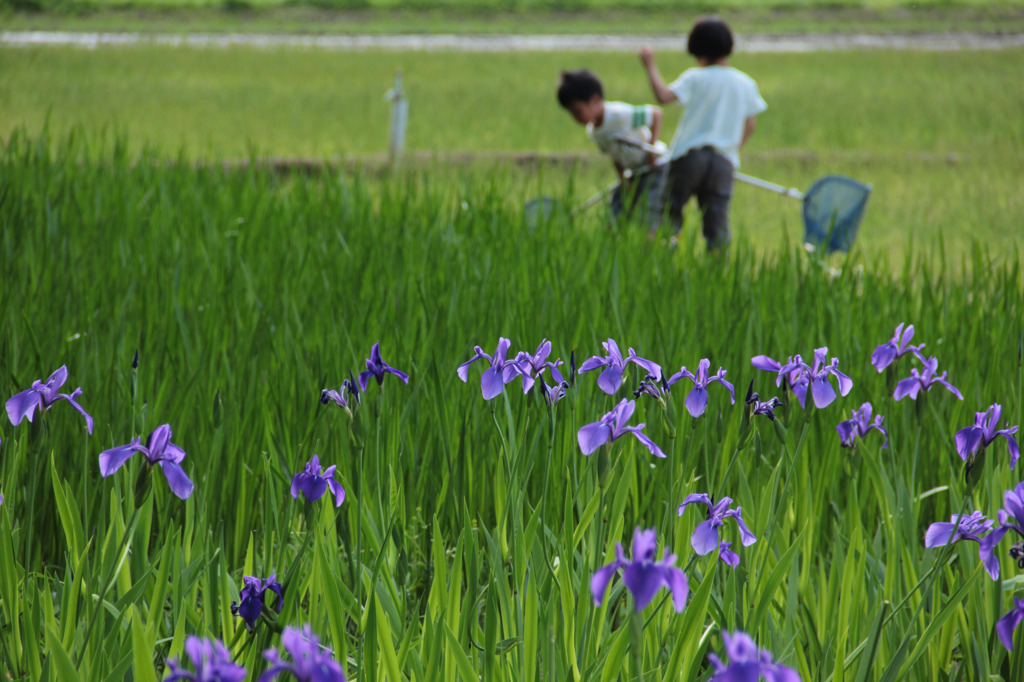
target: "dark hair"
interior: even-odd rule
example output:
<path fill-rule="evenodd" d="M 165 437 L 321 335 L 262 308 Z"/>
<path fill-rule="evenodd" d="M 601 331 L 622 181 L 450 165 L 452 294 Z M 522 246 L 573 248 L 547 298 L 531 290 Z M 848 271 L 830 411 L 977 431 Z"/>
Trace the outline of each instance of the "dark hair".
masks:
<path fill-rule="evenodd" d="M 727 23 L 717 16 L 705 16 L 695 20 L 688 39 L 688 52 L 695 57 L 705 58 L 713 61 L 727 56 L 731 54 L 734 42 L 732 33 Z"/>
<path fill-rule="evenodd" d="M 561 106 L 568 109 L 574 102 L 585 102 L 590 100 L 595 94 L 603 98 L 603 90 L 601 82 L 594 73 L 586 69 L 562 70 L 561 79 L 557 92 L 558 100 Z"/>

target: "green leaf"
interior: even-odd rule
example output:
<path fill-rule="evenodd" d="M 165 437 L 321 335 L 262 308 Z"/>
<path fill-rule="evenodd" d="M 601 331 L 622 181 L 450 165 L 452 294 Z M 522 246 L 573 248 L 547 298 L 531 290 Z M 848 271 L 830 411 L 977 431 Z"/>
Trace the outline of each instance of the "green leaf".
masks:
<path fill-rule="evenodd" d="M 781 557 L 767 579 L 759 585 L 757 590 L 758 601 L 753 614 L 745 626 L 749 632 L 756 632 L 760 626 L 769 606 L 773 600 L 778 589 L 789 570 L 790 566 L 799 550 L 801 540 L 805 531 L 801 531 L 800 535 L 796 537 L 791 545 Z"/>
<path fill-rule="evenodd" d="M 536 680 L 537 669 L 539 625 L 538 620 L 538 598 L 533 575 L 529 573 L 525 587 L 525 605 L 523 611 L 523 663 L 522 668 L 523 682 L 532 682 Z"/>
<path fill-rule="evenodd" d="M 872 624 L 869 635 L 866 640 L 867 644 L 866 648 L 860 656 L 860 662 L 853 682 L 868 682 L 868 678 L 876 655 L 884 621 L 889 609 L 890 604 L 886 599 L 881 605 L 877 612 Z"/>
<path fill-rule="evenodd" d="M 388 682 L 401 682 L 405 679 L 401 673 L 392 637 L 392 631 L 388 619 L 385 615 L 378 599 L 374 599 L 374 607 L 376 611 L 377 639 L 379 649 L 388 677 Z"/>
<path fill-rule="evenodd" d="M 973 572 L 961 585 L 937 614 L 932 615 L 928 625 L 900 672 L 899 679 L 907 679 L 905 677 L 918 659 L 926 650 L 932 639 L 937 635 L 948 619 L 954 615 L 957 609 L 966 597 L 968 592 L 981 575 L 984 569 L 983 565 L 978 563 Z M 908 642 L 910 638 L 908 634 Z"/>
<path fill-rule="evenodd" d="M 571 549 L 575 550 L 589 526 L 600 505 L 601 499 L 600 491 L 594 493 L 580 517 L 573 532 Z"/>
<path fill-rule="evenodd" d="M 62 646 L 56 634 L 51 628 L 45 627 L 45 636 L 48 653 L 48 659 L 51 663 L 51 679 L 59 680 L 59 682 L 80 682 L 80 678 L 68 654 Z M 56 673 L 55 679 L 52 673 Z"/>
<path fill-rule="evenodd" d="M 601 682 L 611 682 L 617 679 L 621 673 L 629 641 L 629 625 L 620 628 L 612 645 L 608 652 L 602 672 L 601 677 Z"/>
<path fill-rule="evenodd" d="M 446 621 L 442 620 L 441 625 L 448 644 L 448 653 L 454 660 L 459 673 L 464 682 L 478 682 L 479 676 L 476 672 L 472 663 L 467 655 L 465 650 L 459 643 L 455 635 Z"/>
<path fill-rule="evenodd" d="M 51 453 L 50 471 L 55 501 L 69 551 L 73 557 L 81 557 L 84 549 L 84 532 L 81 515 L 70 490 L 66 490 L 59 479 L 53 453 Z"/>
<path fill-rule="evenodd" d="M 135 682 L 157 682 L 157 677 L 153 662 L 154 646 L 155 642 L 149 639 L 142 621 L 141 613 L 137 606 L 133 605 L 131 609 L 131 621 L 133 656 L 133 673 Z"/>

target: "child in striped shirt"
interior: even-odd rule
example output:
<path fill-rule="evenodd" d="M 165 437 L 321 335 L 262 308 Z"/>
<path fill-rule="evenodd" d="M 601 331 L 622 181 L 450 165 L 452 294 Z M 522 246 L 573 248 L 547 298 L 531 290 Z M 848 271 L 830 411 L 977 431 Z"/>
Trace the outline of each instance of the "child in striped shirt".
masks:
<path fill-rule="evenodd" d="M 605 101 L 601 82 L 595 74 L 585 69 L 562 72 L 558 93 L 558 100 L 577 122 L 586 126 L 587 135 L 613 162 L 620 181 L 612 196 L 611 209 L 613 216 L 618 219 L 624 212 L 628 220 L 639 205 L 652 235 L 658 229 L 663 211 L 663 198 L 668 169 L 667 158 L 668 147 L 658 141 L 662 120 L 662 112 L 659 107 L 648 105 L 635 106 L 623 102 Z M 648 151 L 623 141 L 624 139 L 657 146 L 658 152 Z"/>

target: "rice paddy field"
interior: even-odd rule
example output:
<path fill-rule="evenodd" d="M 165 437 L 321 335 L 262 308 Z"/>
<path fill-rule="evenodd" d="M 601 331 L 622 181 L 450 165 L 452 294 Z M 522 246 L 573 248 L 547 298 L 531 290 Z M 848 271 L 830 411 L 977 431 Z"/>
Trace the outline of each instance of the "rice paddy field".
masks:
<path fill-rule="evenodd" d="M 57 139 L 77 130 L 83 150 L 119 140 L 131 156 L 145 152 L 190 162 L 243 161 L 255 155 L 368 169 L 387 149 L 388 104 L 383 97 L 401 68 L 409 103 L 408 158 L 424 174 L 444 173 L 443 167 L 471 161 L 490 177 L 497 166 L 512 204 L 536 195 L 564 196 L 579 203 L 615 179 L 609 163 L 597 155 L 581 128 L 555 103 L 558 70 L 586 65 L 602 76 L 608 98 L 634 102 L 651 101 L 638 60 L 632 54 L 337 52 L 247 49 L 201 50 L 143 46 L 93 51 L 64 48 L 0 49 L 0 135 L 22 130 L 35 137 L 45 129 Z M 1024 169 L 1024 94 L 1007 86 L 1024 67 L 1024 49 L 935 53 L 893 51 L 796 54 L 738 54 L 733 62 L 756 79 L 769 106 L 744 154 L 743 172 L 805 190 L 819 177 L 834 173 L 852 176 L 875 187 L 859 246 L 865 257 L 900 264 L 907 254 L 943 245 L 955 263 L 976 239 L 1001 258 L 1014 256 L 1024 203 L 1018 178 Z M 798 241 L 803 233 L 798 203 L 743 185 L 733 203 L 734 221 L 760 255 L 774 254 L 785 240 Z M 501 159 L 523 154 L 576 159 L 575 175 L 566 163 L 521 166 Z M 667 52 L 658 59 L 664 74 L 675 74 L 691 65 L 684 53 Z M 667 107 L 666 140 L 679 117 L 679 107 Z"/>
<path fill-rule="evenodd" d="M 804 253 L 796 202 L 739 187 L 733 201 L 734 242 L 724 255 L 705 254 L 691 215 L 678 250 L 646 239 L 640 225 L 609 227 L 601 208 L 529 221 L 523 202 L 542 193 L 571 207 L 612 179 L 553 96 L 557 69 L 587 64 L 602 74 L 617 99 L 647 101 L 634 55 L 503 55 L 201 51 L 148 48 L 99 51 L 0 49 L 0 269 L 0 382 L 8 416 L 0 430 L 0 680 L 357 680 L 362 681 L 737 680 L 759 668 L 768 680 L 1023 680 L 1022 503 L 1015 436 L 1024 400 L 1024 322 L 1020 252 L 1021 92 L 1013 87 L 1022 51 L 743 56 L 734 62 L 757 79 L 769 106 L 744 158 L 744 171 L 801 188 L 828 171 L 849 174 L 875 186 L 853 254 L 820 260 Z M 408 157 L 400 170 L 382 168 L 387 112 L 382 97 L 397 67 L 403 68 L 411 104 Z M 493 152 L 571 154 L 577 161 L 516 163 Z M 269 155 L 315 161 L 286 174 L 258 162 Z M 686 67 L 682 54 L 666 54 L 663 73 Z"/>
<path fill-rule="evenodd" d="M 734 30 L 742 35 L 772 33 L 824 33 L 1019 32 L 1024 26 L 1024 4 L 1019 0 L 851 0 L 734 0 L 680 3 L 669 0 L 401 0 L 0 0 L 0 25 L 6 30 L 136 31 L 147 32 L 253 32 L 315 34 L 436 33 L 506 34 L 510 33 L 685 34 L 694 15 L 704 12 L 726 12 Z"/>

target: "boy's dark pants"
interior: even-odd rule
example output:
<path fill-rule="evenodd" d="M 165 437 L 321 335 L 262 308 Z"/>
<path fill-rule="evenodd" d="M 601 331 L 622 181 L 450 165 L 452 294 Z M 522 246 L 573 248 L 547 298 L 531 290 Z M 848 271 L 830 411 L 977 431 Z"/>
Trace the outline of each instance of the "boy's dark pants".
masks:
<path fill-rule="evenodd" d="M 688 151 L 685 155 L 671 162 L 668 181 L 669 219 L 675 234 L 681 232 L 683 221 L 683 209 L 690 197 L 696 194 L 703 221 L 703 232 L 709 250 L 725 247 L 730 241 L 728 213 L 733 184 L 733 165 L 710 146 Z"/>

